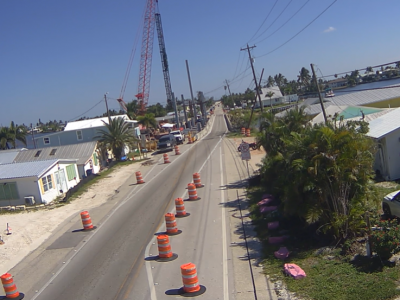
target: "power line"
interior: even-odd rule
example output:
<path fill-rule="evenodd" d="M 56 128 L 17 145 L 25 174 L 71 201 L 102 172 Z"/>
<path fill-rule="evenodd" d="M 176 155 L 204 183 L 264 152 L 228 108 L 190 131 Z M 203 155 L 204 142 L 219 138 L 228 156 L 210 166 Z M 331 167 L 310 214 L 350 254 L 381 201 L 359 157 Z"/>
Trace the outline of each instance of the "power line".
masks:
<path fill-rule="evenodd" d="M 288 3 L 281 12 L 264 31 L 257 37 L 255 38 L 257 39 L 263 35 L 261 34 L 264 34 L 270 27 L 271 29 L 271 26 L 275 24 L 275 23 L 278 19 L 283 13 L 292 2 L 294 0 L 290 0 Z"/>
<path fill-rule="evenodd" d="M 277 32 L 291 20 L 298 14 L 296 13 L 299 13 L 310 0 L 307 0 L 291 17 L 278 28 L 276 30 L 266 37 L 258 42 L 255 42 L 257 43 L 255 44 L 260 43 L 264 41 L 273 35 Z"/>
<path fill-rule="evenodd" d="M 330 75 L 323 76 L 320 78 L 332 77 L 336 77 L 337 75 L 341 75 L 350 73 L 354 71 L 354 70 L 351 71 L 343 72 Z M 399 62 L 400 61 L 396 61 L 394 62 L 388 63 L 375 66 L 371 66 L 371 68 L 376 68 L 389 65 L 395 64 Z M 367 68 L 355 69 L 358 71 L 362 71 L 367 69 L 369 67 L 365 67 Z"/>
<path fill-rule="evenodd" d="M 258 32 L 267 20 L 275 6 L 279 0 L 276 0 L 274 4 L 266 17 L 255 33 L 249 40 L 247 43 L 249 43 L 254 37 Z"/>
<path fill-rule="evenodd" d="M 93 109 L 98 105 L 103 102 L 103 99 L 101 100 L 96 104 L 92 107 L 80 115 L 70 119 L 71 120 L 67 120 L 70 121 L 74 120 L 84 115 L 88 112 Z"/>
<path fill-rule="evenodd" d="M 288 43 L 296 37 L 307 28 L 314 22 L 323 14 L 335 3 L 338 1 L 336 0 L 335 0 L 325 9 L 315 18 L 304 27 L 297 33 L 288 40 L 276 48 L 265 54 L 258 57 L 262 57 L 270 54 L 274 52 L 282 47 Z"/>

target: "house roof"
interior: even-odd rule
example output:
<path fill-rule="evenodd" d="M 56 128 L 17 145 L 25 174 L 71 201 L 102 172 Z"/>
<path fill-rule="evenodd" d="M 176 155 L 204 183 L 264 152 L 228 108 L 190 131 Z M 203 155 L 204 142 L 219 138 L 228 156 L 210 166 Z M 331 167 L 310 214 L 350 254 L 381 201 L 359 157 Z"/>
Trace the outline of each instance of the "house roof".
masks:
<path fill-rule="evenodd" d="M 8 164 L 0 165 L 0 180 L 5 179 L 10 179 L 28 177 L 40 177 L 52 167 L 60 160 L 54 159 L 52 160 L 48 160 L 31 162 L 13 163 Z"/>
<path fill-rule="evenodd" d="M 274 93 L 271 99 L 278 98 L 283 96 L 278 86 L 274 86 L 270 87 L 262 88 L 262 93 L 260 94 L 261 98 L 261 100 L 270 100 L 270 98 L 265 95 L 268 94 L 268 92 L 270 92 Z"/>
<path fill-rule="evenodd" d="M 107 125 L 108 123 L 108 117 L 102 117 L 104 118 L 100 118 L 85 120 L 70 122 L 68 122 L 64 129 L 64 131 L 80 130 L 81 129 L 104 126 L 103 120 Z M 119 115 L 115 116 L 111 116 L 111 120 L 116 118 L 121 117 L 125 120 L 129 120 L 128 116 L 126 115 Z"/>
<path fill-rule="evenodd" d="M 10 163 L 12 163 L 20 151 L 25 150 L 26 150 L 24 147 L 23 149 L 19 149 L 1 150 L 0 153 L 0 165 Z"/>
<path fill-rule="evenodd" d="M 96 147 L 97 141 L 92 141 L 90 142 L 83 143 L 61 146 L 47 147 L 43 148 L 28 150 L 19 152 L 17 156 L 15 157 L 14 162 L 18 163 L 22 162 L 37 161 L 49 160 L 54 159 L 77 159 L 77 165 L 84 165 L 91 158 L 94 151 Z"/>
<path fill-rule="evenodd" d="M 374 138 L 380 138 L 397 129 L 400 127 L 400 108 L 396 108 L 390 112 L 376 119 L 369 122 L 369 131 L 367 135 Z"/>

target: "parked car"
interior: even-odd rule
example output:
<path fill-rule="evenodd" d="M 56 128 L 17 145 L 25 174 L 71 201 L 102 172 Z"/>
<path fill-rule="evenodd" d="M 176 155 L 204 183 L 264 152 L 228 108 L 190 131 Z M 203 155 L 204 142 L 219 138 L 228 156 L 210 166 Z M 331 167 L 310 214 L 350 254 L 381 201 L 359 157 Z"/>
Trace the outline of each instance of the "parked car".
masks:
<path fill-rule="evenodd" d="M 170 134 L 160 137 L 157 144 L 157 149 L 160 151 L 171 151 L 173 150 L 175 145 L 177 144 L 175 136 L 173 134 Z"/>
<path fill-rule="evenodd" d="M 382 207 L 383 211 L 386 216 L 391 216 L 400 217 L 400 190 L 398 190 L 391 193 L 390 193 L 384 197 L 382 203 Z"/>
<path fill-rule="evenodd" d="M 174 135 L 176 140 L 177 144 L 183 144 L 183 143 L 185 140 L 184 134 L 179 130 L 173 130 L 175 131 L 171 131 L 170 134 Z"/>

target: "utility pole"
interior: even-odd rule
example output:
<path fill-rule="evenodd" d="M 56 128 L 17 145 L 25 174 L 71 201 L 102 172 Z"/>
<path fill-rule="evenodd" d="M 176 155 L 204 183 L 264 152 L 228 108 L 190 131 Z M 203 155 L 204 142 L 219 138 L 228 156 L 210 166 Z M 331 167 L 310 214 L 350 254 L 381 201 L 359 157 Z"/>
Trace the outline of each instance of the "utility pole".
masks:
<path fill-rule="evenodd" d="M 253 74 L 254 81 L 256 86 L 256 92 L 259 100 L 261 112 L 263 112 L 263 107 L 260 94 L 259 95 L 259 90 L 258 81 L 257 81 L 255 73 L 253 64 L 253 60 L 250 53 L 250 49 L 257 47 L 255 46 L 249 47 L 247 43 L 247 47 L 243 49 L 241 49 L 241 51 L 246 50 L 248 51 L 249 58 Z"/>
<path fill-rule="evenodd" d="M 188 124 L 188 120 L 186 110 L 185 100 L 183 94 L 181 94 L 182 105 L 183 107 L 185 122 L 185 126 L 186 124 L 187 122 Z"/>
<path fill-rule="evenodd" d="M 318 83 L 316 75 L 314 69 L 314 65 L 311 63 L 310 65 L 311 67 L 315 82 L 316 86 L 317 86 L 318 94 L 321 106 L 321 107 L 323 114 L 325 122 L 325 124 L 327 124 L 327 120 L 326 113 L 324 107 L 322 98 Z"/>
<path fill-rule="evenodd" d="M 111 124 L 111 120 L 109 111 L 108 107 L 107 98 L 106 94 L 107 96 L 108 92 L 104 94 L 105 103 L 107 112 L 108 119 L 109 121 L 110 126 Z"/>
<path fill-rule="evenodd" d="M 253 102 L 251 113 L 249 122 L 247 128 L 250 128 L 251 123 L 253 115 L 254 109 L 255 104 L 257 99 L 257 94 L 255 97 L 254 104 Z M 264 71 L 264 67 L 262 70 L 261 76 L 259 82 L 259 86 L 261 83 Z"/>
<path fill-rule="evenodd" d="M 194 112 L 194 121 L 195 121 L 193 125 L 194 126 L 196 125 L 197 115 L 196 107 L 196 103 L 194 102 L 194 98 L 193 93 L 191 81 L 189 68 L 188 61 L 187 59 L 186 61 L 186 65 L 188 77 L 189 85 L 190 86 L 191 98 L 192 103 Z"/>
<path fill-rule="evenodd" d="M 234 101 L 231 93 L 229 84 L 227 80 L 225 80 L 228 90 L 228 91 L 233 103 L 234 103 Z"/>

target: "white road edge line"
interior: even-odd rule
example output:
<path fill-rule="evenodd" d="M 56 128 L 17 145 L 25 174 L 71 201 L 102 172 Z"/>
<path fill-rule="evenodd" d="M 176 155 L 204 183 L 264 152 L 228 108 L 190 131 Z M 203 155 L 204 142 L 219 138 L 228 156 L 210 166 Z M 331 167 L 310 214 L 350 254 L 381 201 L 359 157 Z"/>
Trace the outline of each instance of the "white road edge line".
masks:
<path fill-rule="evenodd" d="M 222 217 L 222 240 L 223 245 L 222 249 L 223 253 L 223 292 L 224 300 L 229 300 L 228 278 L 227 252 L 227 241 L 226 220 L 226 212 L 225 207 L 223 206 L 221 211 Z M 224 186 L 223 170 L 222 161 L 222 146 L 220 149 L 220 164 L 221 182 L 221 186 Z M 221 189 L 221 201 L 224 206 L 225 201 L 224 195 L 225 189 Z"/>

